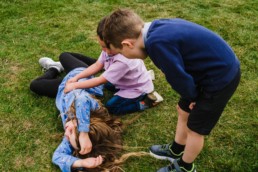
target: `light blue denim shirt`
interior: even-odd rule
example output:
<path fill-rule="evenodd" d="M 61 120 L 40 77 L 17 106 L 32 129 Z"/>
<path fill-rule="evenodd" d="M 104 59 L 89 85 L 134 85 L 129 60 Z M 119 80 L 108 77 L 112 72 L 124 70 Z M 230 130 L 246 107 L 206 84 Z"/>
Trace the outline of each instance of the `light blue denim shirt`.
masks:
<path fill-rule="evenodd" d="M 103 96 L 103 85 L 97 87 L 86 89 L 77 89 L 70 92 L 66 94 L 64 92 L 65 85 L 68 80 L 84 70 L 86 68 L 76 68 L 67 74 L 63 80 L 59 87 L 58 92 L 56 99 L 56 105 L 61 115 L 63 126 L 64 128 L 67 117 L 67 112 L 74 101 L 75 103 L 76 115 L 78 122 L 78 132 L 89 132 L 90 118 L 90 110 L 94 110 L 99 108 L 99 104 L 95 99 L 90 96 L 90 94 L 98 96 Z M 64 137 L 61 143 L 55 151 L 52 158 L 52 162 L 57 165 L 58 165 L 60 169 L 64 172 L 70 172 L 72 164 L 79 158 L 72 157 L 73 149 L 69 141 Z M 93 76 L 87 78 L 81 78 L 78 82 L 84 81 L 88 79 L 93 78 Z"/>
<path fill-rule="evenodd" d="M 63 139 L 61 143 L 60 143 L 58 147 L 55 151 L 52 158 L 52 162 L 58 166 L 62 172 L 70 172 L 71 170 L 72 164 L 77 160 L 79 160 L 79 158 L 72 156 L 74 150 L 69 141 L 64 137 L 63 138 Z"/>

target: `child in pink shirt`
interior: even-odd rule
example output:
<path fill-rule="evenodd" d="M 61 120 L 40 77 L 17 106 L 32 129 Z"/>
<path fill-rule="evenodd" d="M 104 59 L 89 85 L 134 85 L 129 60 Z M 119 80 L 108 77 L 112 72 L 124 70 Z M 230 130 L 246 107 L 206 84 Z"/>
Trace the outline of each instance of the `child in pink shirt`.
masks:
<path fill-rule="evenodd" d="M 114 95 L 106 104 L 106 106 L 110 113 L 115 114 L 123 114 L 130 113 L 143 110 L 151 107 L 155 105 L 159 102 L 163 100 L 161 96 L 154 92 L 154 88 L 151 77 L 146 68 L 143 61 L 139 59 L 128 59 L 120 54 L 114 54 L 111 50 L 107 48 L 103 40 L 102 33 L 103 27 L 105 20 L 105 18 L 100 21 L 97 29 L 98 41 L 102 48 L 102 52 L 99 58 L 95 63 L 91 65 L 86 69 L 68 81 L 64 90 L 66 93 L 74 89 L 91 88 L 103 84 L 110 90 L 117 91 Z M 82 82 L 77 82 L 79 79 L 88 77 L 102 70 L 102 69 L 106 69 L 104 73 L 98 77 L 93 78 Z"/>

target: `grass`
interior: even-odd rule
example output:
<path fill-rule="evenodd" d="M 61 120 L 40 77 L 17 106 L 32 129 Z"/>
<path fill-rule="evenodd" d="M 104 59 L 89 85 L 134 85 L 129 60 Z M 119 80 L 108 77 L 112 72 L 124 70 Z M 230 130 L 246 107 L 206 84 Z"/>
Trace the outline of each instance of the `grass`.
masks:
<path fill-rule="evenodd" d="M 119 7 L 125 7 L 133 9 L 147 22 L 157 18 L 164 18 L 177 17 L 187 19 L 205 26 L 219 34 L 231 45 L 241 62 L 242 76 L 240 86 L 229 103 L 212 134 L 205 139 L 205 147 L 196 161 L 198 171 L 214 172 L 221 171 L 258 171 L 258 84 L 258 33 L 258 2 L 253 0 L 181 0 L 177 1 L 161 0 L 129 0 L 122 2 L 115 0 L 58 0 L 54 1 L 50 0 L 41 1 L 37 0 L 2 0 L 0 4 L 0 58 L 1 62 L 0 71 L 0 117 L 0 171 L 59 171 L 59 169 L 51 163 L 52 154 L 61 140 L 63 131 L 53 99 L 37 96 L 29 91 L 29 83 L 36 77 L 43 74 L 37 62 L 40 56 L 48 56 L 57 60 L 58 55 L 65 51 L 78 52 L 97 58 L 100 52 L 100 48 L 96 41 L 95 32 L 98 21 L 113 10 Z M 149 59 L 144 62 L 148 69 L 154 69 L 156 76 L 155 84 L 156 90 L 166 99 L 159 106 L 141 113 L 136 113 L 122 118 L 122 120 L 130 119 L 136 115 L 141 114 L 140 118 L 127 128 L 124 134 L 124 145 L 131 147 L 129 151 L 146 151 L 149 146 L 155 143 L 165 143 L 173 140 L 177 116 L 176 116 L 175 106 L 179 97 L 167 83 L 162 73 L 154 65 Z M 133 158 L 126 162 L 123 169 L 129 172 L 145 172 L 154 171 L 169 163 L 148 157 Z"/>

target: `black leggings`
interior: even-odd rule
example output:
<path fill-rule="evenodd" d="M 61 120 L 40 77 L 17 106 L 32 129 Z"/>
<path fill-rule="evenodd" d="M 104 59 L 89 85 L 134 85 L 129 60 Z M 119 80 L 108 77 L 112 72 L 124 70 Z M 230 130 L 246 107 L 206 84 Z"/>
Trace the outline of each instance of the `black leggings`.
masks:
<path fill-rule="evenodd" d="M 30 90 L 39 95 L 55 98 L 57 94 L 59 85 L 60 85 L 63 79 L 64 78 L 58 78 L 58 76 L 59 72 L 54 68 L 50 68 L 41 76 L 32 81 L 30 85 Z M 59 57 L 59 59 L 66 73 L 68 73 L 72 70 L 79 67 L 87 67 L 95 63 L 97 60 L 90 57 L 85 56 L 81 54 L 75 53 L 63 52 Z"/>

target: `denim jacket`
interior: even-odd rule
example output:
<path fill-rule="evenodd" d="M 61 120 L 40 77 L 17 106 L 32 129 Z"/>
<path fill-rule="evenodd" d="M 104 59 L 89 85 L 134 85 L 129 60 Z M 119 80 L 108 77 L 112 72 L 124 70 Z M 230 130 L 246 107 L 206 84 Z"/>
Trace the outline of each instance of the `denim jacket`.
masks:
<path fill-rule="evenodd" d="M 56 99 L 56 105 L 60 113 L 62 119 L 63 127 L 64 127 L 68 116 L 67 113 L 70 107 L 73 102 L 75 103 L 76 115 L 78 122 L 78 132 L 89 132 L 90 120 L 90 111 L 95 110 L 99 108 L 99 104 L 95 99 L 90 96 L 90 94 L 98 96 L 103 96 L 103 85 L 92 88 L 86 89 L 77 89 L 70 92 L 66 94 L 64 92 L 65 85 L 68 80 L 84 70 L 86 68 L 76 68 L 67 74 L 59 86 L 58 93 Z M 52 162 L 57 165 L 58 165 L 60 169 L 64 172 L 70 172 L 72 164 L 79 158 L 72 157 L 73 149 L 69 141 L 64 137 L 62 141 L 58 147 L 55 151 L 52 158 Z M 93 76 L 89 77 L 80 79 L 78 82 L 93 78 Z"/>

